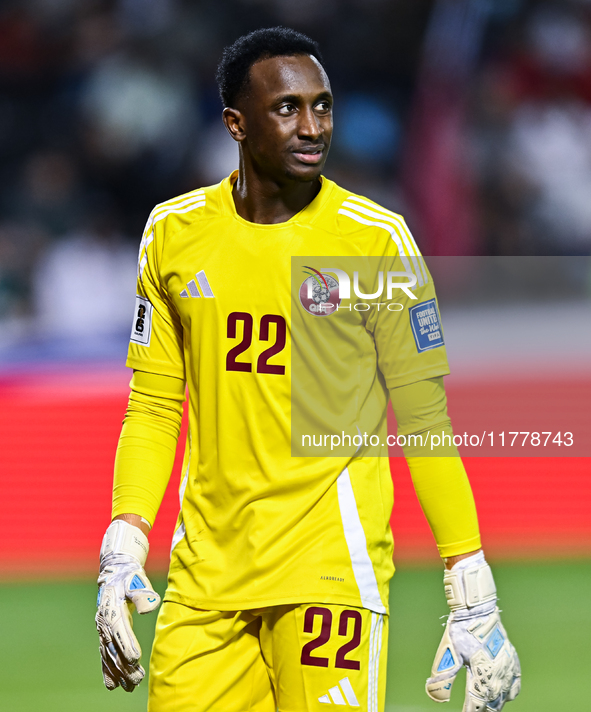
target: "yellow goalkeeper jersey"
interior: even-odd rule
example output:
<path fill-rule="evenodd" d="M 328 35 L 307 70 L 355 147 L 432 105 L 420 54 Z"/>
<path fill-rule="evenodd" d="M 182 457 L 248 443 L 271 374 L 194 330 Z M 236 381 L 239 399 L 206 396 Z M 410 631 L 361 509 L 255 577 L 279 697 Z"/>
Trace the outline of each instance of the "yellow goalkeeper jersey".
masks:
<path fill-rule="evenodd" d="M 187 379 L 189 424 L 180 491 L 181 508 L 172 546 L 167 599 L 204 609 L 236 610 L 288 603 L 321 602 L 356 606 L 387 613 L 389 581 L 393 573 L 393 542 L 389 522 L 394 498 L 385 444 L 388 389 L 449 373 L 432 279 L 402 218 L 365 198 L 350 193 L 324 177 L 317 197 L 292 219 L 280 224 L 253 224 L 238 216 L 231 193 L 237 172 L 217 185 L 197 190 L 157 206 L 150 215 L 140 246 L 136 307 L 127 364 L 137 370 Z M 342 434 L 344 447 L 330 451 L 331 438 Z"/>

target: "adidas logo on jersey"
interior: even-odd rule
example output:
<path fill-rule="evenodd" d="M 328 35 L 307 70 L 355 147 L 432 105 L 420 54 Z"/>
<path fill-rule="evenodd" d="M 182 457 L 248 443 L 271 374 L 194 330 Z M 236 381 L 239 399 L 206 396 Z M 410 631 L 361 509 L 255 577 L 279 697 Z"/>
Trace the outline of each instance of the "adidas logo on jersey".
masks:
<path fill-rule="evenodd" d="M 215 296 L 210 286 L 204 271 L 202 270 L 195 274 L 196 278 L 204 298 L 214 298 Z M 187 284 L 187 289 L 183 289 L 180 293 L 180 298 L 200 298 L 201 294 L 195 280 L 190 280 Z"/>
<path fill-rule="evenodd" d="M 358 707 L 360 706 L 348 677 L 341 679 L 337 685 L 329 689 L 328 693 L 318 698 L 318 702 L 325 704 L 333 704 L 343 706 Z"/>

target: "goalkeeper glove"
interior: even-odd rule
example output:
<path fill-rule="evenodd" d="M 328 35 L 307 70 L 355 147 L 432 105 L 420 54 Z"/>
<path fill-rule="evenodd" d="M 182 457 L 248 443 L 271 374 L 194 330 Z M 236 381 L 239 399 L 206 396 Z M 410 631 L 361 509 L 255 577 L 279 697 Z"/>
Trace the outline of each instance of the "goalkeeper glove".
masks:
<path fill-rule="evenodd" d="M 119 686 L 131 693 L 144 677 L 145 671 L 139 663 L 141 648 L 132 629 L 132 611 L 134 606 L 141 615 L 155 610 L 160 602 L 160 596 L 154 590 L 143 568 L 147 557 L 149 547 L 147 538 L 140 529 L 122 520 L 114 520 L 108 528 L 103 539 L 100 556 L 100 574 L 98 580 L 99 588 L 97 602 L 96 626 L 99 634 L 99 645 L 104 683 L 110 691 Z"/>
<path fill-rule="evenodd" d="M 467 669 L 466 695 L 463 712 L 499 712 L 506 702 L 514 699 L 520 691 L 521 672 L 518 656 L 506 633 L 500 619 L 495 586 L 490 568 L 481 553 L 462 560 L 444 573 L 444 583 L 445 593 L 451 612 L 433 664 L 431 675 L 426 684 L 426 691 L 429 697 L 437 702 L 450 701 L 452 685 L 463 664 Z"/>

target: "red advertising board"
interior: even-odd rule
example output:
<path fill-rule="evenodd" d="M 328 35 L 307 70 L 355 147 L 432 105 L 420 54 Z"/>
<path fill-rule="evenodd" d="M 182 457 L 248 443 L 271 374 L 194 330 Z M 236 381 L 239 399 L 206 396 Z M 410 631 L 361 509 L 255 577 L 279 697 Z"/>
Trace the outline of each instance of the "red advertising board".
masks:
<path fill-rule="evenodd" d="M 97 569 L 99 544 L 110 517 L 111 481 L 116 444 L 127 401 L 129 372 L 120 368 L 91 367 L 5 376 L 0 379 L 0 573 L 3 577 L 85 575 Z M 489 554 L 505 557 L 548 557 L 591 554 L 591 482 L 588 457 L 471 457 L 464 458 L 476 497 L 484 545 Z M 395 489 L 395 506 L 392 518 L 397 559 L 436 559 L 437 553 L 427 525 L 418 505 L 404 459 L 396 457 L 391 460 Z M 182 455 L 181 444 L 171 481 L 151 538 L 150 569 L 165 568 L 178 507 L 178 485 Z M 496 386 L 458 383 L 448 389 L 455 432 L 462 432 L 468 417 L 485 396 L 490 408 L 497 393 L 499 413 L 506 394 Z M 541 385 L 531 382 L 510 387 L 521 403 Z M 501 421 L 493 423 L 497 430 L 503 425 Z"/>

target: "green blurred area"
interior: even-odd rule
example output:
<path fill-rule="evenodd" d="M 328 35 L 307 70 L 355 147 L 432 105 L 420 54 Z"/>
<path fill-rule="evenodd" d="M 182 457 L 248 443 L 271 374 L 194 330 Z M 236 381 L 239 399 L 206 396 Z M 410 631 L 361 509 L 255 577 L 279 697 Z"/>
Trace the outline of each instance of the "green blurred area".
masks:
<path fill-rule="evenodd" d="M 131 695 L 119 689 L 111 693 L 103 689 L 94 619 L 96 584 L 89 582 L 62 583 L 48 582 L 2 584 L 0 590 L 0 709 L 12 712 L 124 712 L 139 712 L 146 709 L 147 687 L 145 682 Z M 523 673 L 523 689 L 519 698 L 504 709 L 513 712 L 545 712 L 585 708 L 591 659 L 591 562 L 554 562 L 550 564 L 495 564 L 494 569 L 505 626 L 521 657 Z M 425 696 L 424 686 L 442 631 L 440 618 L 447 610 L 443 595 L 441 570 L 399 567 L 391 588 L 391 615 L 387 712 L 459 712 L 462 708 L 464 676 L 458 677 L 450 706 L 440 708 Z M 156 616 L 135 617 L 135 628 L 147 661 Z M 163 593 L 164 580 L 155 580 L 156 588 Z"/>

